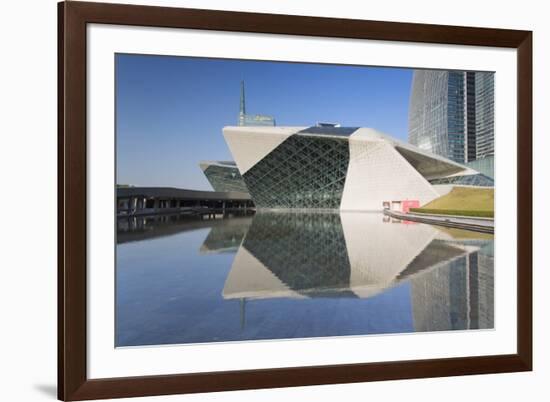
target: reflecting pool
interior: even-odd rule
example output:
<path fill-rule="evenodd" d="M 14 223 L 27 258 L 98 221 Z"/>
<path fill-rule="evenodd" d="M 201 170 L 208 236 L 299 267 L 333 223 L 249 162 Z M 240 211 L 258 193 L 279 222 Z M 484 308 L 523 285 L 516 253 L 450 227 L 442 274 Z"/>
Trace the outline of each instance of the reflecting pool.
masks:
<path fill-rule="evenodd" d="M 494 271 L 493 266 L 493 235 L 445 228 L 392 219 L 380 213 L 302 213 L 262 212 L 255 215 L 208 218 L 182 216 L 164 216 L 127 218 L 118 220 L 116 284 L 116 346 L 126 346 L 374 334 L 493 328 Z"/>

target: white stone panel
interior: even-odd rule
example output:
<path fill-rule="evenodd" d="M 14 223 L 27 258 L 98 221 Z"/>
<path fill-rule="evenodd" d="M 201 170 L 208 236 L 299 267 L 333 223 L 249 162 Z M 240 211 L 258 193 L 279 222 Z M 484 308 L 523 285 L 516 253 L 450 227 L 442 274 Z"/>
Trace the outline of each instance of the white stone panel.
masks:
<path fill-rule="evenodd" d="M 352 134 L 351 138 L 357 139 L 380 140 L 385 140 L 394 146 L 399 147 L 420 157 L 432 159 L 442 167 L 444 168 L 440 174 L 436 174 L 434 177 L 443 177 L 448 176 L 442 172 L 451 168 L 459 169 L 459 172 L 452 175 L 474 174 L 478 172 L 466 166 L 444 157 L 427 151 L 403 141 L 398 140 L 387 134 L 371 128 L 366 127 L 362 127 Z"/>
<path fill-rule="evenodd" d="M 379 211 L 383 210 L 383 202 L 390 201 L 418 200 L 422 205 L 438 197 L 438 193 L 433 188 L 431 184 L 406 161 L 394 148 L 391 142 L 384 139 L 377 139 L 355 134 L 350 137 L 350 160 L 340 209 L 344 211 L 348 210 Z"/>
<path fill-rule="evenodd" d="M 223 128 L 223 135 L 241 174 L 243 174 L 256 164 L 291 135 L 307 127 L 249 127 L 231 126 Z"/>

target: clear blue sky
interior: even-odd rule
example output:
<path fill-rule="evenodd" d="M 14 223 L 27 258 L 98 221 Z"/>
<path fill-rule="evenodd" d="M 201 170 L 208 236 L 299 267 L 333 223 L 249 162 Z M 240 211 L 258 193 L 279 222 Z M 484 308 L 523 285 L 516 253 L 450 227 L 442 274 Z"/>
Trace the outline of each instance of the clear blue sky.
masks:
<path fill-rule="evenodd" d="M 201 160 L 233 160 L 222 134 L 222 127 L 237 124 L 241 80 L 245 80 L 247 113 L 274 115 L 278 126 L 310 126 L 320 122 L 337 122 L 344 126 L 357 126 L 372 127 L 406 141 L 407 135 L 408 102 L 413 70 L 407 69 L 233 60 L 119 54 L 116 60 L 117 183 L 141 186 L 170 186 L 193 189 L 212 190 L 198 165 Z"/>

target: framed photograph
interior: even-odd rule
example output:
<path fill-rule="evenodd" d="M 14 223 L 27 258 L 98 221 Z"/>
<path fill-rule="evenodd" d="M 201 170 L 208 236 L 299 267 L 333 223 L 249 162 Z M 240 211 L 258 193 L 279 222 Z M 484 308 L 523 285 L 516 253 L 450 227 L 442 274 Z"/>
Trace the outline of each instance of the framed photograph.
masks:
<path fill-rule="evenodd" d="M 59 145 L 58 396 L 62 401 L 524 371 L 532 370 L 532 32 L 524 31 L 82 2 L 59 2 Z"/>

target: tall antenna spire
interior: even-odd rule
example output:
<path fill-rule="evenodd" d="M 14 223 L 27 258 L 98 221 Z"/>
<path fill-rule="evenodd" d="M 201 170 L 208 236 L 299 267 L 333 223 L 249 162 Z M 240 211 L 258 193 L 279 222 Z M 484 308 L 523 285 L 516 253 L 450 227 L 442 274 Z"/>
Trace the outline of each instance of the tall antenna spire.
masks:
<path fill-rule="evenodd" d="M 244 81 L 245 80 L 241 81 L 240 104 L 239 119 L 239 125 L 242 126 L 244 125 L 244 121 L 246 112 L 245 101 L 245 90 Z"/>

